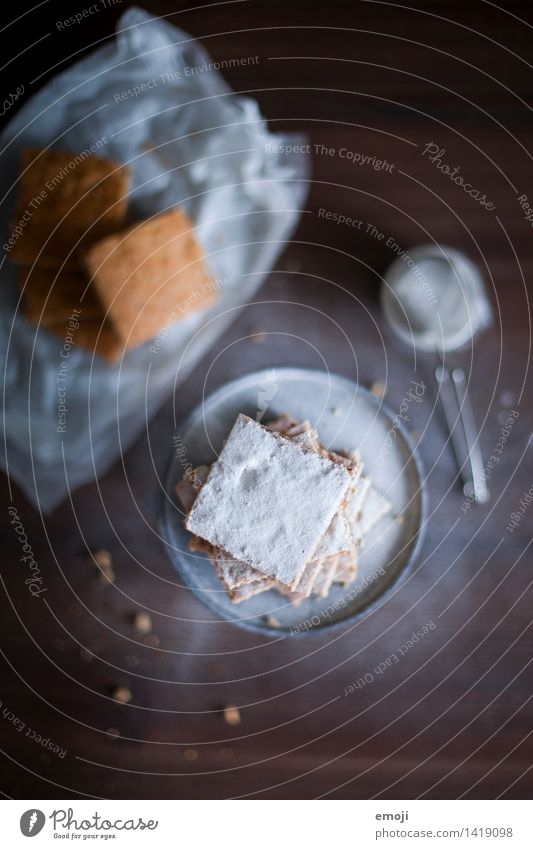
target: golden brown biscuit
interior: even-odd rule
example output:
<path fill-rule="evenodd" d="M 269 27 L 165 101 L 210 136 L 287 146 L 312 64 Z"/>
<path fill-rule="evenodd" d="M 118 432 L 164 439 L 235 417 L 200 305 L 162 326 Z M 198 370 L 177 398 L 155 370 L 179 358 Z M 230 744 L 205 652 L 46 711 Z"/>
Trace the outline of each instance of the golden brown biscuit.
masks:
<path fill-rule="evenodd" d="M 118 333 L 128 348 L 142 343 L 154 337 L 162 327 L 173 323 L 190 312 L 205 308 L 216 299 L 214 282 L 206 270 L 201 249 L 194 235 L 192 222 L 181 210 L 174 209 L 102 240 L 88 248 L 85 257 L 85 264 L 96 290 Z"/>
<path fill-rule="evenodd" d="M 25 315 L 31 322 L 47 326 L 67 323 L 74 309 L 81 310 L 81 314 L 85 320 L 95 319 L 101 322 L 105 316 L 101 303 L 83 275 L 65 268 L 58 272 L 43 268 L 21 266 L 18 270 L 19 288 L 23 296 Z"/>
<path fill-rule="evenodd" d="M 73 344 L 85 349 L 91 354 L 95 354 L 110 363 L 116 363 L 124 352 L 124 346 L 122 342 L 117 336 L 112 326 L 106 320 L 84 319 L 80 316 L 78 329 L 69 332 L 73 337 Z M 49 325 L 46 329 L 53 333 L 60 338 L 64 339 L 67 331 L 65 324 Z"/>
<path fill-rule="evenodd" d="M 91 287 L 87 289 L 87 279 L 82 275 L 65 269 L 58 273 L 45 269 L 28 269 L 22 266 L 19 270 L 19 286 L 23 294 L 24 314 L 29 321 L 47 329 L 59 338 L 65 340 L 67 334 L 72 337 L 72 346 L 77 345 L 101 357 L 109 362 L 115 362 L 125 349 L 110 322 L 105 319 L 103 307 Z"/>
<path fill-rule="evenodd" d="M 22 173 L 13 226 L 21 228 L 10 254 L 15 262 L 29 264 L 35 261 L 42 268 L 59 268 L 65 262 L 71 268 L 78 268 L 80 250 L 86 245 L 122 228 L 125 223 L 129 170 L 110 160 L 96 156 L 51 150 L 27 149 L 22 152 Z"/>

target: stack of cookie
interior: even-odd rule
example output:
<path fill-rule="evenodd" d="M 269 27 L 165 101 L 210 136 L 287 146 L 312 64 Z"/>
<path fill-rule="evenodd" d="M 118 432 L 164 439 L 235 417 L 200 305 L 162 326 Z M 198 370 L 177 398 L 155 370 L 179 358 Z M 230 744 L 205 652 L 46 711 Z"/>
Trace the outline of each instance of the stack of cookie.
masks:
<path fill-rule="evenodd" d="M 10 256 L 19 267 L 19 281 L 26 317 L 64 339 L 66 326 L 74 312 L 79 325 L 75 337 L 75 343 L 113 362 L 127 349 L 140 344 L 155 336 L 163 325 L 173 323 L 188 312 L 208 306 L 215 297 L 213 282 L 207 272 L 191 221 L 180 209 L 174 209 L 126 229 L 127 198 L 130 176 L 127 168 L 103 157 L 50 150 L 24 150 Z"/>
<path fill-rule="evenodd" d="M 237 419 L 216 461 L 211 467 L 201 466 L 186 473 L 176 489 L 186 513 L 185 526 L 191 532 L 190 549 L 207 555 L 232 601 L 237 603 L 270 589 L 275 589 L 295 604 L 312 595 L 326 598 L 333 584 L 349 585 L 356 578 L 358 553 L 364 538 L 372 526 L 390 511 L 391 504 L 372 487 L 369 479 L 362 474 L 362 464 L 356 450 L 343 454 L 327 450 L 320 442 L 316 431 L 307 421 L 297 422 L 286 413 L 265 426 L 241 414 Z"/>

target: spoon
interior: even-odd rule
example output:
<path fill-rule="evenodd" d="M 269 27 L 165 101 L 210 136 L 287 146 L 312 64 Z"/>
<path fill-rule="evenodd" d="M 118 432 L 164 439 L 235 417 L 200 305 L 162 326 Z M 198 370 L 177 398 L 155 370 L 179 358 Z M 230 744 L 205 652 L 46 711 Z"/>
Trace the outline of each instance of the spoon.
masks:
<path fill-rule="evenodd" d="M 481 276 L 477 268 L 465 255 L 453 248 L 428 244 L 402 252 L 386 271 L 381 290 L 381 303 L 387 321 L 397 335 L 418 350 L 436 353 L 439 362 L 434 372 L 439 400 L 463 483 L 463 494 L 477 503 L 486 503 L 489 495 L 473 409 L 468 394 L 465 374 L 462 368 L 447 369 L 445 354 L 463 347 L 480 331 L 490 324 L 492 312 Z"/>

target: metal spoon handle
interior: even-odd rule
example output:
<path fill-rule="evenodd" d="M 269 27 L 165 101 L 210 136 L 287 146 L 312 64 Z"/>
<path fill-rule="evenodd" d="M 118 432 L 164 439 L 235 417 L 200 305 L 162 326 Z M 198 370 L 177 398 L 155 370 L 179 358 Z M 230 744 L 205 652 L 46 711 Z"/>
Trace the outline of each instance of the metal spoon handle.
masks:
<path fill-rule="evenodd" d="M 451 442 L 463 481 L 463 491 L 467 497 L 473 497 L 475 501 L 482 503 L 487 502 L 489 495 L 485 478 L 483 461 L 479 445 L 477 441 L 477 433 L 472 409 L 466 389 L 466 383 L 464 373 L 461 369 L 454 369 L 452 377 L 443 363 L 435 370 L 435 376 L 439 389 L 438 395 L 450 436 Z M 462 426 L 457 426 L 459 419 Z"/>
<path fill-rule="evenodd" d="M 489 492 L 487 487 L 483 461 L 472 406 L 468 395 L 464 371 L 456 367 L 452 372 L 452 379 L 455 389 L 467 451 L 468 460 L 470 467 L 472 491 L 465 491 L 465 495 L 473 495 L 476 501 L 483 504 L 489 499 Z"/>
<path fill-rule="evenodd" d="M 458 427 L 459 409 L 449 370 L 443 365 L 436 368 L 435 377 L 438 388 L 438 398 L 447 427 L 454 455 L 463 480 L 464 489 L 472 483 L 468 462 L 466 445 L 462 429 Z"/>

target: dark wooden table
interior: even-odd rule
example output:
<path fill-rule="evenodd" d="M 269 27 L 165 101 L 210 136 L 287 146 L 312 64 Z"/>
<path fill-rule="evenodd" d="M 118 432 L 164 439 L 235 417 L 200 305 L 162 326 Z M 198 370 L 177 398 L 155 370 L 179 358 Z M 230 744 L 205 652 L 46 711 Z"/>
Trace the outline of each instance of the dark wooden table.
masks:
<path fill-rule="evenodd" d="M 514 532 L 505 529 L 533 482 L 529 294 L 533 267 L 533 233 L 517 198 L 524 193 L 533 201 L 531 149 L 532 15 L 529 3 L 417 3 L 419 10 L 383 2 L 233 2 L 208 5 L 149 0 L 144 5 L 201 39 L 215 59 L 258 55 L 259 61 L 226 71 L 231 86 L 257 99 L 272 129 L 305 130 L 311 142 L 337 151 L 314 154 L 311 190 L 297 234 L 261 291 L 149 425 L 149 430 L 97 484 L 84 486 L 50 516 L 40 517 L 14 485 L 12 497 L 48 585 L 47 606 L 32 598 L 21 580 L 20 545 L 9 523 L 7 483 L 3 486 L 1 718 L 2 790 L 8 797 L 222 798 L 246 795 L 267 798 L 528 797 L 532 791 L 532 561 L 530 548 L 533 509 L 528 503 Z M 431 385 L 431 363 L 419 360 L 386 329 L 378 304 L 379 277 L 393 257 L 388 237 L 404 249 L 429 239 L 463 248 L 485 273 L 495 311 L 495 325 L 455 360 L 467 369 L 485 457 L 493 455 L 510 409 L 520 412 L 490 478 L 491 503 L 464 511 L 453 457 L 430 390 L 410 419 L 427 472 L 430 512 L 427 539 L 412 578 L 367 618 L 333 637 L 271 642 L 226 624 L 214 624 L 212 614 L 177 583 L 157 535 L 157 481 L 170 451 L 174 414 L 180 419 L 199 401 L 206 376 L 208 390 L 248 370 L 277 364 L 319 365 L 314 345 L 332 370 L 353 377 L 356 367 L 340 332 L 332 330 L 332 318 L 355 346 L 360 383 L 387 382 L 386 401 L 396 410 L 414 374 Z M 57 13 L 44 5 L 11 27 L 3 55 L 15 57 L 6 70 L 8 92 L 29 81 L 58 61 L 64 67 L 98 40 L 110 36 L 125 2 L 110 7 L 20 53 L 44 32 L 53 31 Z M 400 660 L 349 697 L 343 690 L 392 656 L 413 633 L 430 621 L 437 625 Z M 428 142 L 443 148 L 442 159 L 496 206 L 490 211 L 423 155 Z M 117 583 L 103 587 L 87 564 L 88 547 L 112 551 Z M 152 610 L 154 641 L 137 636 L 130 619 L 139 607 Z M 390 169 L 357 165 L 338 155 L 341 147 L 388 161 Z M 371 226 L 359 230 L 319 217 L 320 207 L 359 218 Z M 241 725 L 226 725 L 220 707 L 239 705 Z M 119 684 L 132 690 L 131 704 L 116 704 L 110 695 Z M 262 345 L 245 338 L 252 327 L 268 334 Z M 62 752 L 44 748 L 48 737 Z"/>

